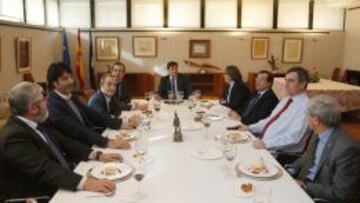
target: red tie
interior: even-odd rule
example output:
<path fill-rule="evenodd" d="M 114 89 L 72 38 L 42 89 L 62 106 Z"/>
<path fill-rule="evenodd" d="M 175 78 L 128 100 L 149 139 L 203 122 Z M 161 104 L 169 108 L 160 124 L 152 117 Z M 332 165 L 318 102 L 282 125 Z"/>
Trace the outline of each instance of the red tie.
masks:
<path fill-rule="evenodd" d="M 277 120 L 281 115 L 289 106 L 289 105 L 294 101 L 290 98 L 280 111 L 269 120 L 266 124 L 261 134 L 260 138 L 262 139 L 264 137 L 265 133 L 269 126 Z"/>

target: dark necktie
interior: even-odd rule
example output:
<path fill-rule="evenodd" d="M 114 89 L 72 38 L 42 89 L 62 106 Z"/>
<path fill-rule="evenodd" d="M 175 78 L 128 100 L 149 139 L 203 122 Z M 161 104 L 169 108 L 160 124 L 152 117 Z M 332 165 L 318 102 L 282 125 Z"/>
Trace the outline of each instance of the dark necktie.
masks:
<path fill-rule="evenodd" d="M 118 85 L 118 97 L 121 98 L 122 94 L 123 90 L 122 92 L 123 85 L 122 82 L 119 82 Z"/>
<path fill-rule="evenodd" d="M 173 93 L 173 98 L 176 99 L 177 97 L 175 85 L 175 77 L 172 76 L 171 79 L 171 90 Z"/>
<path fill-rule="evenodd" d="M 259 93 L 251 99 L 244 112 L 242 116 L 245 117 L 249 115 L 252 111 L 256 104 L 260 98 L 261 94 Z"/>
<path fill-rule="evenodd" d="M 67 103 L 71 109 L 75 114 L 80 122 L 83 124 L 84 124 L 84 121 L 80 113 L 78 108 L 73 102 L 70 98 L 69 100 L 66 100 Z"/>
<path fill-rule="evenodd" d="M 282 113 L 284 113 L 289 106 L 293 101 L 290 97 L 289 100 L 287 102 L 280 111 L 269 120 L 266 124 L 261 134 L 260 138 L 263 138 L 265 134 L 265 133 L 268 128 L 272 124 L 280 117 Z"/>
<path fill-rule="evenodd" d="M 43 126 L 39 125 L 36 128 L 37 130 L 41 132 L 47 143 L 49 147 L 59 162 L 62 167 L 67 169 L 70 170 L 68 163 L 66 161 L 61 153 L 57 147 L 51 140 L 47 134 L 45 128 Z"/>

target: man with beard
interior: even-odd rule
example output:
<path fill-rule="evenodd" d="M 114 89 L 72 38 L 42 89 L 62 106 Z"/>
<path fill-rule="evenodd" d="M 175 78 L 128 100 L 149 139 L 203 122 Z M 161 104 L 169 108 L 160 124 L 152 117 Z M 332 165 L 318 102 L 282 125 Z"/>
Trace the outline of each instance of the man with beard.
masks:
<path fill-rule="evenodd" d="M 57 189 L 61 188 L 74 191 L 77 190 L 83 190 L 99 192 L 110 192 L 115 191 L 116 185 L 112 181 L 106 180 L 100 180 L 84 177 L 72 171 L 70 166 L 64 157 L 67 153 L 76 156 L 83 160 L 119 161 L 122 157 L 118 154 L 108 153 L 102 153 L 91 149 L 80 143 L 61 134 L 55 130 L 46 122 L 48 116 L 47 103 L 42 93 L 42 89 L 38 84 L 27 82 L 21 82 L 12 88 L 9 97 L 9 102 L 12 114 L 2 130 L 0 138 L 0 203 L 9 198 L 22 198 L 38 196 L 52 196 Z"/>

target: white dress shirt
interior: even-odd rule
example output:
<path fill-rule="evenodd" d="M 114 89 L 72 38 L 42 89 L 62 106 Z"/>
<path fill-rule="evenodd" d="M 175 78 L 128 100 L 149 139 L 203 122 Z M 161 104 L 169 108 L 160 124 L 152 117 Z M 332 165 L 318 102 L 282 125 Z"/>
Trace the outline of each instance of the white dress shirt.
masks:
<path fill-rule="evenodd" d="M 70 93 L 69 95 L 65 95 L 56 90 L 54 90 L 55 93 L 59 95 L 62 99 L 66 100 L 70 100 L 72 95 Z"/>
<path fill-rule="evenodd" d="M 306 129 L 307 127 L 306 110 L 309 99 L 305 93 L 298 95 L 291 98 L 293 101 L 287 109 L 282 113 L 280 117 L 269 126 L 263 136 L 263 141 L 266 145 L 269 150 L 283 150 L 289 152 L 298 152 L 302 151 L 306 141 L 305 136 Z M 287 98 L 282 99 L 272 112 L 271 115 L 264 119 L 259 121 L 256 123 L 249 126 L 249 130 L 254 133 L 258 134 L 262 133 L 265 126 L 273 116 L 277 114 L 284 106 L 288 102 L 289 97 L 285 97 Z"/>

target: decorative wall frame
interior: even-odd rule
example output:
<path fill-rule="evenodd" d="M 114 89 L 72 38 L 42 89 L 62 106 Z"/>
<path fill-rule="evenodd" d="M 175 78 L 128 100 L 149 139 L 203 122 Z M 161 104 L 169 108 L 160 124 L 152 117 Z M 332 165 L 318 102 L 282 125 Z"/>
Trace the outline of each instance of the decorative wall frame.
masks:
<path fill-rule="evenodd" d="M 32 51 L 31 39 L 29 38 L 16 38 L 15 43 L 16 66 L 18 74 L 19 73 L 23 73 L 30 72 L 31 70 L 32 58 L 32 54 L 31 49 Z"/>
<path fill-rule="evenodd" d="M 302 62 L 303 50 L 303 39 L 301 38 L 284 38 L 283 43 L 283 47 L 282 62 L 285 63 L 292 63 L 297 64 Z"/>
<path fill-rule="evenodd" d="M 155 36 L 133 36 L 133 56 L 135 57 L 139 57 L 150 58 L 157 57 L 157 37 Z"/>
<path fill-rule="evenodd" d="M 210 40 L 190 40 L 189 45 L 189 57 L 192 58 L 210 58 L 211 48 L 211 44 Z"/>
<path fill-rule="evenodd" d="M 269 38 L 267 37 L 253 37 L 251 41 L 251 59 L 256 60 L 261 60 L 266 59 L 268 58 L 269 42 Z"/>
<path fill-rule="evenodd" d="M 119 60 L 120 56 L 120 41 L 118 37 L 114 36 L 97 36 L 95 37 L 95 41 L 96 49 L 95 47 L 96 53 L 96 60 L 99 61 L 115 61 Z"/>

